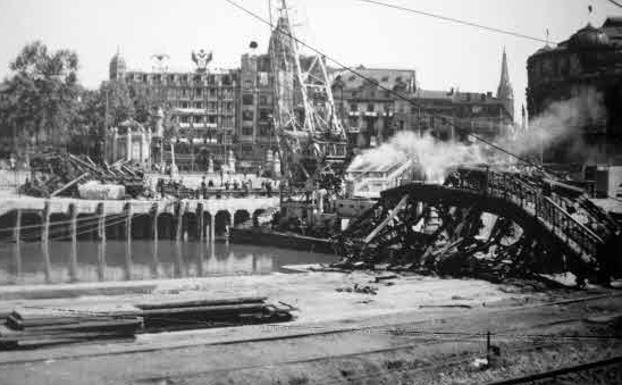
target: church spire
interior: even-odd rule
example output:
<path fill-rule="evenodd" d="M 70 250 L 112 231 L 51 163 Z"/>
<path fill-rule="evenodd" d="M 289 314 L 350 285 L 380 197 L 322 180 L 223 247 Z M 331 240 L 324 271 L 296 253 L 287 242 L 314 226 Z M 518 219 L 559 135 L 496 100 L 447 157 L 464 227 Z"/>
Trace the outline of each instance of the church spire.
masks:
<path fill-rule="evenodd" d="M 514 99 L 513 90 L 510 81 L 507 62 L 507 57 L 505 47 L 504 47 L 503 51 L 501 69 L 501 75 L 497 91 L 497 98 L 503 102 L 507 110 L 514 119 Z"/>

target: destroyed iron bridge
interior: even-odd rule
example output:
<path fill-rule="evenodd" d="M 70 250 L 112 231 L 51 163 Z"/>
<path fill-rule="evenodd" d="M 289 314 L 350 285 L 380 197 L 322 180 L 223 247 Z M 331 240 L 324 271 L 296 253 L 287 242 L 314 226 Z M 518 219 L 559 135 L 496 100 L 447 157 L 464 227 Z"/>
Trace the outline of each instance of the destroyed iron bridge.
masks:
<path fill-rule="evenodd" d="M 619 252 L 622 248 L 620 226 L 603 210 L 591 202 L 582 190 L 548 178 L 547 174 L 493 170 L 486 167 L 459 167 L 450 173 L 443 185 L 416 183 L 400 186 L 383 192 L 378 202 L 358 218 L 342 233 L 333 239 L 339 254 L 344 257 L 338 266 L 372 268 L 382 263 L 395 270 L 406 270 L 456 276 L 473 276 L 493 280 L 500 280 L 509 276 L 525 277 L 532 273 L 549 273 L 569 271 L 576 275 L 578 284 L 583 284 L 586 279 L 607 283 L 611 277 L 621 275 Z M 497 217 L 487 236 L 481 236 L 483 212 Z"/>

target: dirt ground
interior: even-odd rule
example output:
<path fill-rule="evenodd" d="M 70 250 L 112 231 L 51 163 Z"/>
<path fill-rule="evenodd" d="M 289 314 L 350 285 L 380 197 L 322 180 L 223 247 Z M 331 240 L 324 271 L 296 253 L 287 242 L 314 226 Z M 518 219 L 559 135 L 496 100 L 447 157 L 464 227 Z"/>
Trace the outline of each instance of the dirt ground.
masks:
<path fill-rule="evenodd" d="M 539 282 L 511 282 L 496 284 L 478 280 L 407 276 L 375 283 L 376 273 L 309 272 L 297 274 L 275 274 L 264 276 L 217 277 L 163 281 L 19 287 L 0 287 L 0 313 L 21 306 L 103 311 L 123 308 L 133 303 L 154 300 L 265 296 L 274 301 L 282 301 L 298 308 L 295 320 L 287 323 L 137 335 L 135 340 L 58 346 L 39 349 L 0 352 L 0 384 L 341 384 L 484 383 L 533 371 L 547 370 L 580 362 L 622 355 L 620 338 L 622 310 L 622 290 L 593 287 L 580 291 L 568 288 L 551 289 Z M 489 370 L 475 369 L 474 360 L 486 356 L 485 336 L 488 331 L 500 353 Z M 377 289 L 377 295 L 350 291 L 356 284 Z"/>

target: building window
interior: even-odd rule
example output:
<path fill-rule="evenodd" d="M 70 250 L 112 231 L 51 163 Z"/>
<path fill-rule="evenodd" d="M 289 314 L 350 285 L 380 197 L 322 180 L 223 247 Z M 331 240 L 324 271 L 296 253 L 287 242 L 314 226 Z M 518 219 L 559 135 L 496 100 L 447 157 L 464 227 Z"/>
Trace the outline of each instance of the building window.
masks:
<path fill-rule="evenodd" d="M 196 102 L 194 105 L 194 107 L 198 109 L 202 109 L 203 107 L 202 103 L 200 102 Z"/>
<path fill-rule="evenodd" d="M 268 100 L 267 96 L 263 95 L 260 95 L 259 98 L 259 104 L 262 105 L 266 105 L 268 104 Z"/>
<path fill-rule="evenodd" d="M 181 123 L 188 123 L 189 121 L 189 116 L 182 116 L 180 117 Z"/>
<path fill-rule="evenodd" d="M 353 103 L 353 104 L 350 105 L 350 111 L 355 112 L 359 111 L 358 110 L 358 105 Z"/>
<path fill-rule="evenodd" d="M 387 82 L 389 79 L 389 77 L 387 76 L 385 76 L 381 78 L 382 83 L 383 82 Z"/>
<path fill-rule="evenodd" d="M 247 136 L 252 136 L 253 134 L 253 127 L 242 127 L 242 135 Z"/>
<path fill-rule="evenodd" d="M 371 104 L 371 103 L 367 105 L 367 111 L 369 112 L 373 112 L 374 110 L 374 104 Z"/>
<path fill-rule="evenodd" d="M 253 121 L 254 119 L 254 112 L 249 110 L 245 110 L 242 114 L 242 120 L 247 121 Z"/>
<path fill-rule="evenodd" d="M 195 91 L 195 96 L 200 97 L 202 94 L 202 89 L 200 88 L 196 88 Z"/>
<path fill-rule="evenodd" d="M 251 94 L 244 94 L 242 97 L 242 101 L 243 105 L 253 105 L 254 103 L 254 96 Z"/>
<path fill-rule="evenodd" d="M 188 108 L 188 103 L 186 102 L 182 102 L 181 105 L 182 108 Z"/>
<path fill-rule="evenodd" d="M 195 116 L 194 119 L 194 123 L 201 123 L 202 121 L 202 117 L 200 116 Z"/>
<path fill-rule="evenodd" d="M 259 117 L 260 120 L 265 121 L 270 120 L 271 116 L 271 111 L 268 109 L 261 109 L 259 112 L 260 116 Z"/>

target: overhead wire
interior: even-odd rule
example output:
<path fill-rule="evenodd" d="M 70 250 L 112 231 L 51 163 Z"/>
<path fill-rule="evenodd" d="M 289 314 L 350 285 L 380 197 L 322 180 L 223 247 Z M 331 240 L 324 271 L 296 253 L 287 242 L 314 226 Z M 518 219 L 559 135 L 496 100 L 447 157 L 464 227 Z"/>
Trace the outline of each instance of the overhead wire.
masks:
<path fill-rule="evenodd" d="M 503 34 L 515 37 L 549 44 L 550 43 L 557 44 L 544 39 L 522 33 L 484 25 L 478 23 L 442 15 L 398 5 L 375 0 L 355 0 L 357 1 L 365 3 L 373 4 L 402 11 L 415 14 L 451 22 L 480 29 L 486 30 L 492 32 Z"/>
<path fill-rule="evenodd" d="M 410 104 L 410 105 L 419 107 L 420 105 L 411 99 L 389 88 L 384 86 L 374 79 L 366 76 L 355 69 L 342 63 L 338 60 L 327 55 L 320 50 L 310 45 L 293 35 L 293 33 L 276 28 L 275 25 L 258 14 L 244 7 L 232 0 L 223 0 L 259 21 L 271 27 L 275 31 L 292 39 L 303 46 L 335 64 L 342 69 L 347 71 L 361 78 L 396 97 Z M 533 167 L 539 168 L 543 168 L 542 165 L 537 164 L 498 145 L 482 137 L 467 130 L 457 126 L 452 122 L 440 114 L 431 113 L 430 115 L 438 117 L 454 129 L 499 151 Z"/>

